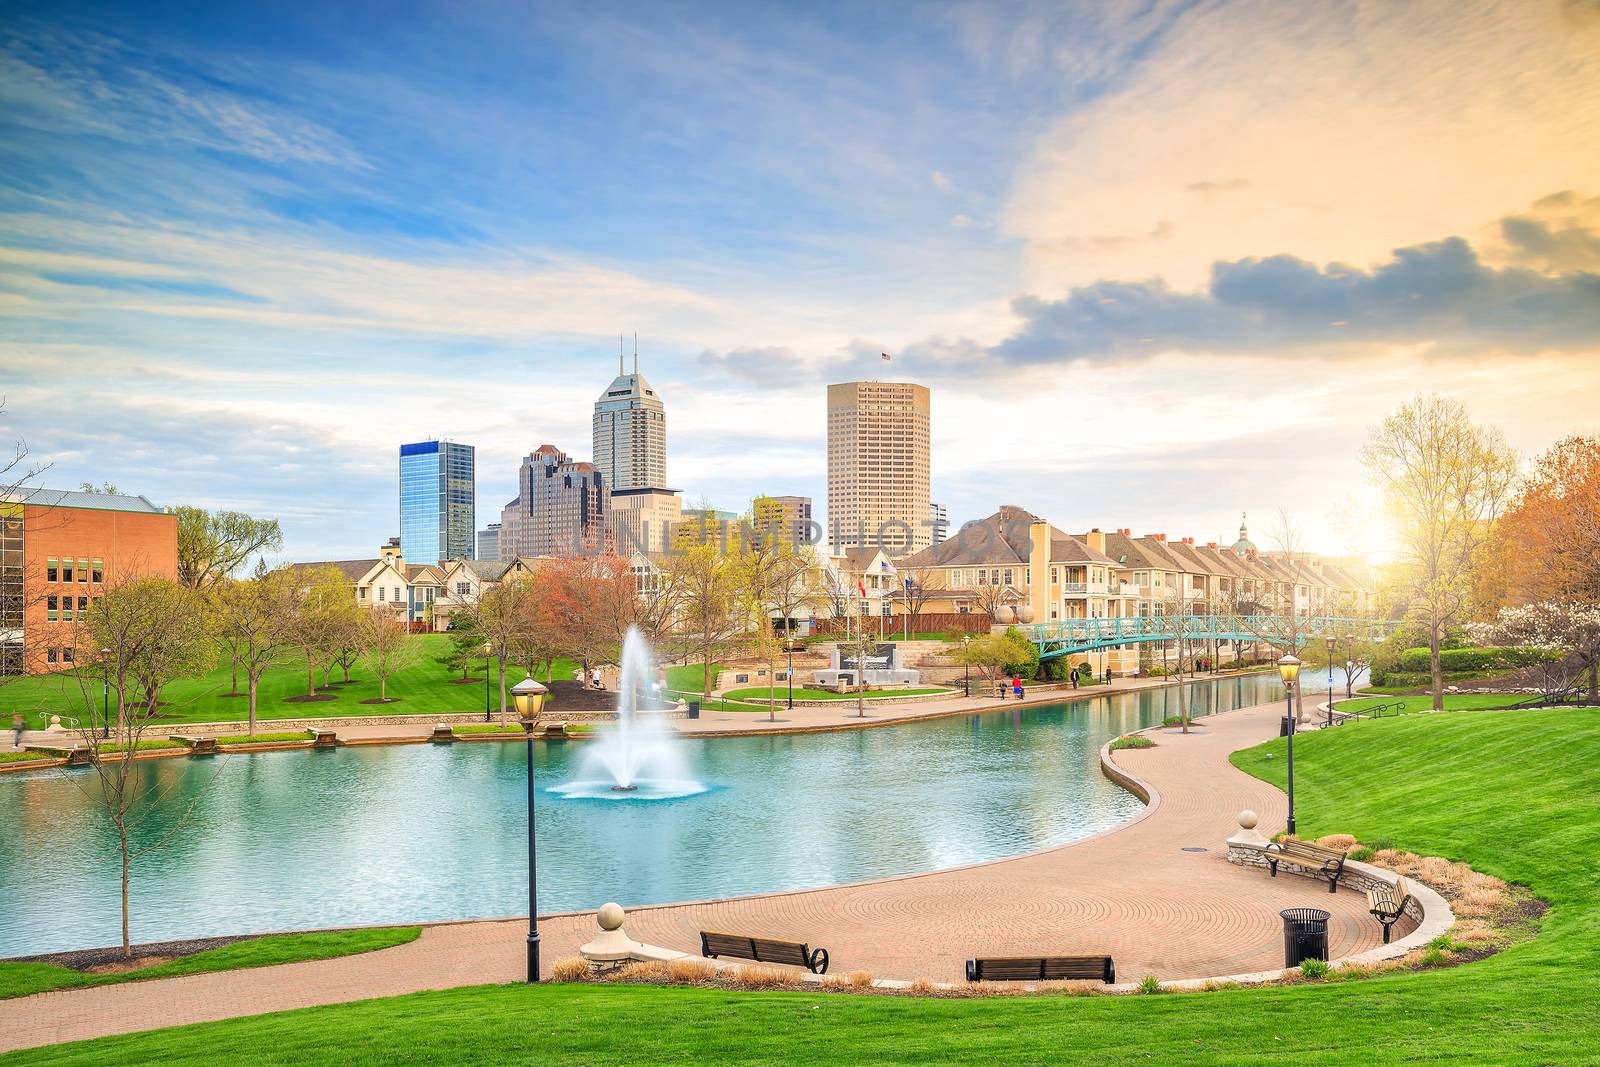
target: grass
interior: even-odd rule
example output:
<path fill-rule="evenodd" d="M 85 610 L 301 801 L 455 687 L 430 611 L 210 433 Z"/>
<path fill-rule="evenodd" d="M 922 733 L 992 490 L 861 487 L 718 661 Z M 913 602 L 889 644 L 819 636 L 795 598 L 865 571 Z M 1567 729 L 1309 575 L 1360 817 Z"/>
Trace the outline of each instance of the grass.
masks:
<path fill-rule="evenodd" d="M 0 763 L 33 761 L 58 758 L 47 754 L 28 751 L 17 752 L 11 751 L 0 752 Z"/>
<path fill-rule="evenodd" d="M 1155 747 L 1155 742 L 1150 738 L 1143 736 L 1125 736 L 1113 740 L 1108 747 L 1113 751 L 1129 749 L 1146 749 Z"/>
<path fill-rule="evenodd" d="M 217 737 L 216 742 L 220 745 L 277 742 L 308 742 L 313 739 L 305 730 L 290 732 L 263 732 L 252 735 L 248 734 L 227 735 Z"/>
<path fill-rule="evenodd" d="M 1387 696 L 1346 700 L 1335 700 L 1335 711 L 1356 712 L 1384 705 L 1403 704 L 1400 714 L 1409 714 L 1432 711 L 1432 699 L 1430 695 L 1405 697 Z M 1446 711 L 1484 710 L 1500 708 L 1526 698 L 1515 694 L 1445 694 L 1444 703 Z"/>
<path fill-rule="evenodd" d="M 41 963 L 0 962 L 0 999 L 64 989 L 103 985 L 337 957 L 378 950 L 414 941 L 421 934 L 420 926 L 399 927 L 275 935 L 250 939 L 133 971 L 111 974 L 92 974 L 57 965 Z"/>
<path fill-rule="evenodd" d="M 14 1063 L 300 1064 L 414 1062 L 462 1064 L 816 1063 L 1045 1062 L 1240 1064 L 1418 1063 L 1577 1064 L 1600 1061 L 1600 967 L 1600 818 L 1600 712 L 1573 710 L 1399 718 L 1296 738 L 1296 793 L 1301 832 L 1310 838 L 1345 831 L 1361 839 L 1471 863 L 1476 869 L 1527 885 L 1552 905 L 1539 937 L 1474 964 L 1344 981 L 1142 997 L 1025 996 L 974 1000 L 594 985 L 480 986 L 274 1014 L 23 1052 Z M 1236 766 L 1281 785 L 1285 749 L 1281 739 L 1235 755 Z"/>
<path fill-rule="evenodd" d="M 927 687 L 922 688 L 890 689 L 868 689 L 864 696 L 868 701 L 885 697 L 942 694 L 953 691 L 944 687 Z M 856 700 L 858 695 L 854 690 L 844 693 L 798 686 L 793 692 L 795 700 Z M 764 686 L 733 690 L 724 694 L 725 698 L 736 700 L 759 699 L 765 701 L 769 695 L 769 690 Z M 778 684 L 770 694 L 779 701 L 787 699 L 788 691 L 785 684 Z"/>
<path fill-rule="evenodd" d="M 527 732 L 520 724 L 475 724 L 471 725 L 452 725 L 452 732 L 456 734 L 492 734 L 523 735 Z"/>
<path fill-rule="evenodd" d="M 321 691 L 336 697 L 332 700 L 301 703 L 287 702 L 287 698 L 306 694 L 308 684 L 304 665 L 290 661 L 265 673 L 258 688 L 258 719 L 410 714 L 427 715 L 456 712 L 481 712 L 484 704 L 483 660 L 476 661 L 470 675 L 479 681 L 459 686 L 460 672 L 447 673 L 437 661 L 451 647 L 448 635 L 429 634 L 410 637 L 418 652 L 416 664 L 390 677 L 386 692 L 399 703 L 363 706 L 360 701 L 378 696 L 378 682 L 359 665 L 352 670 L 350 685 L 335 684 Z M 23 712 L 31 729 L 43 729 L 52 714 L 98 722 L 102 705 L 101 678 L 93 668 L 13 679 L 0 688 L 0 717 L 9 722 L 11 713 Z M 232 688 L 231 669 L 225 663 L 200 677 L 173 681 L 160 693 L 164 704 L 153 721 L 158 724 L 243 721 L 248 713 L 246 698 L 226 696 Z M 554 678 L 571 678 L 576 664 L 558 659 L 552 673 Z M 523 678 L 521 666 L 507 666 L 507 686 Z M 490 677 L 491 700 L 498 709 L 498 669 Z M 329 680 L 339 682 L 344 674 L 335 667 Z"/>
<path fill-rule="evenodd" d="M 669 690 L 689 696 L 703 692 L 705 683 L 702 663 L 690 663 L 664 667 L 666 685 Z M 726 669 L 726 664 L 713 663 L 710 681 L 715 684 L 718 673 Z"/>

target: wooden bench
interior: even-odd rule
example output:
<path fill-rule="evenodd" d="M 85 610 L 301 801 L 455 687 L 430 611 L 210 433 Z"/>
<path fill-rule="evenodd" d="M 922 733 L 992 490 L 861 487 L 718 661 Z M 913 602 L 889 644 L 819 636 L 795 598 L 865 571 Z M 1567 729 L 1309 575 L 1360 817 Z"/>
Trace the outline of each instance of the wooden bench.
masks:
<path fill-rule="evenodd" d="M 826 974 L 829 961 L 828 951 L 820 947 L 813 950 L 803 943 L 703 931 L 700 934 L 702 955 L 713 960 L 721 956 L 753 960 L 757 962 L 802 966 L 817 975 Z"/>
<path fill-rule="evenodd" d="M 1318 876 L 1328 878 L 1330 884 L 1329 893 L 1336 893 L 1339 878 L 1346 860 L 1346 852 L 1302 841 L 1290 840 L 1270 845 L 1261 853 L 1268 862 L 1272 877 L 1276 877 L 1278 864 L 1285 862 L 1316 872 Z"/>
<path fill-rule="evenodd" d="M 333 747 L 339 744 L 335 729 L 315 728 L 306 728 L 306 732 L 312 737 L 314 747 Z"/>
<path fill-rule="evenodd" d="M 967 981 L 1033 981 L 1056 980 L 1097 980 L 1109 985 L 1115 983 L 1114 961 L 1110 956 L 1067 956 L 1059 957 L 969 959 L 966 963 Z"/>
<path fill-rule="evenodd" d="M 1383 929 L 1383 944 L 1389 944 L 1392 926 L 1405 915 L 1407 906 L 1412 900 L 1407 879 L 1401 875 L 1393 886 L 1380 885 L 1368 890 L 1367 895 L 1370 913 L 1379 921 Z"/>

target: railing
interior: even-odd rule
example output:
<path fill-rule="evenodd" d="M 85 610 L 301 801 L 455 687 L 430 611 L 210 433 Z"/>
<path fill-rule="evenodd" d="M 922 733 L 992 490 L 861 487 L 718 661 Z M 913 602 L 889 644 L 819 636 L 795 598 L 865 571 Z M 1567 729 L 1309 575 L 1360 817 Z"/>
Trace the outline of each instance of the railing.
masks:
<path fill-rule="evenodd" d="M 1171 641 L 1181 639 L 1245 641 L 1297 645 L 1331 634 L 1341 636 L 1352 633 L 1381 638 L 1391 632 L 1399 623 L 1327 616 L 1150 615 L 1146 616 L 1070 619 L 1020 626 L 1021 632 L 1040 647 L 1042 658 L 1130 643 Z"/>

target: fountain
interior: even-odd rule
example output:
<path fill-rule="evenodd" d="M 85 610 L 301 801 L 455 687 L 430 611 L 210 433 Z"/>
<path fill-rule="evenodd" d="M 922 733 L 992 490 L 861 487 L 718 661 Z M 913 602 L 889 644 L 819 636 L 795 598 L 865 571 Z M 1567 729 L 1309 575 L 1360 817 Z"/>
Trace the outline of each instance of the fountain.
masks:
<path fill-rule="evenodd" d="M 658 671 L 649 646 L 636 628 L 629 628 L 624 643 L 618 687 L 617 720 L 600 728 L 595 741 L 587 742 L 575 781 L 550 788 L 549 792 L 570 799 L 649 800 L 670 799 L 705 792 L 707 787 L 689 776 L 681 748 L 681 742 L 649 696 Z"/>

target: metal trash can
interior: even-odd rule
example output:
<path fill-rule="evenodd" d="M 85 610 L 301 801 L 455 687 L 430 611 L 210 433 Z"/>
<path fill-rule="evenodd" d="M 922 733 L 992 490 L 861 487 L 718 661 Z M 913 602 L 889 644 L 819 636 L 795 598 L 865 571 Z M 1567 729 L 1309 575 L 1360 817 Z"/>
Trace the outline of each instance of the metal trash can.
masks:
<path fill-rule="evenodd" d="M 1328 924 L 1332 913 L 1321 909 L 1293 908 L 1280 911 L 1283 924 L 1286 968 L 1298 967 L 1304 959 L 1316 959 L 1324 961 L 1328 960 Z"/>
<path fill-rule="evenodd" d="M 1285 715 L 1280 718 L 1280 737 L 1288 737 L 1292 728 L 1292 720 L 1290 716 Z"/>
<path fill-rule="evenodd" d="M 700 716 L 700 710 L 701 706 L 699 700 L 690 700 L 687 706 L 687 717 L 692 720 L 697 720 Z"/>

